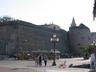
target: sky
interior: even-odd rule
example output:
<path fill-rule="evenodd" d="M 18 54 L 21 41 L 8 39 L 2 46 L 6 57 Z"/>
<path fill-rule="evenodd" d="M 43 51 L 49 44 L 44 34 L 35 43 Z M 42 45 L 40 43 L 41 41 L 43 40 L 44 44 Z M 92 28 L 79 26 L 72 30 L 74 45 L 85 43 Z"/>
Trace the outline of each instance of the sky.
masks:
<path fill-rule="evenodd" d="M 93 8 L 94 0 L 0 0 L 0 16 L 8 16 L 12 17 L 16 19 L 24 20 L 25 21 L 30 22 L 37 25 L 48 24 L 53 23 L 59 26 L 63 29 L 67 31 L 68 31 L 72 21 L 73 16 L 75 19 L 75 23 L 76 21 L 77 27 L 81 23 L 85 24 L 86 26 L 90 28 L 91 32 L 96 32 L 96 19 L 94 22 L 93 20 L 93 16 L 92 11 L 93 13 Z"/>

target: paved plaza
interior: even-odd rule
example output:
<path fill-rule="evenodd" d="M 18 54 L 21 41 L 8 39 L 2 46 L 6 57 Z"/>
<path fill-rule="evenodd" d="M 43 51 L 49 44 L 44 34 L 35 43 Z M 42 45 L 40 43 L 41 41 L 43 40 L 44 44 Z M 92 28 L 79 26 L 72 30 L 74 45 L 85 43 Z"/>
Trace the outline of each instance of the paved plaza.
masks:
<path fill-rule="evenodd" d="M 56 60 L 56 64 L 58 64 L 56 66 L 52 66 L 52 62 L 54 62 L 52 60 L 48 60 L 48 63 L 46 67 L 45 67 L 43 62 L 43 65 L 41 67 L 36 65 L 35 62 L 36 61 L 31 61 L 21 60 L 23 61 L 19 60 L 4 60 L 0 61 L 0 72 L 87 72 L 90 70 L 86 68 L 69 68 L 69 65 L 72 64 L 73 66 L 77 65 L 88 64 L 89 62 L 89 60 L 83 60 L 83 58 L 65 58 L 67 59 L 62 59 Z"/>

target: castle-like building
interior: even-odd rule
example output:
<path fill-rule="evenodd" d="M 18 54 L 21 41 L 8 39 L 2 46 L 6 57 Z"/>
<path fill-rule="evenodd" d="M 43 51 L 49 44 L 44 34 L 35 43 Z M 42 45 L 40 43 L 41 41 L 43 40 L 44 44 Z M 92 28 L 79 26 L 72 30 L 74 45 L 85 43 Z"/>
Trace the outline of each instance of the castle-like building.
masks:
<path fill-rule="evenodd" d="M 73 18 L 71 26 L 69 29 L 68 35 L 69 37 L 69 46 L 71 50 L 71 53 L 74 55 L 81 55 L 81 51 L 83 51 L 80 49 L 87 47 L 91 44 L 94 39 L 92 39 L 90 29 L 88 27 L 81 23 L 79 26 L 76 26 L 76 24 L 74 18 Z"/>
<path fill-rule="evenodd" d="M 60 54 L 60 56 L 63 56 L 67 54 L 68 55 L 72 55 L 77 56 L 81 55 L 81 48 L 88 47 L 92 42 L 92 41 L 96 39 L 96 33 L 94 32 L 95 33 L 90 32 L 90 29 L 88 27 L 81 23 L 79 26 L 76 26 L 75 19 L 73 18 L 71 25 L 68 32 L 62 29 L 58 26 L 53 24 L 47 25 L 48 24 L 42 25 L 37 25 L 23 21 L 19 20 L 10 21 L 4 22 L 0 22 L 0 56 L 5 55 L 9 56 L 13 56 L 22 53 L 30 54 L 32 58 L 33 57 L 36 56 L 41 53 L 41 54 L 44 53 L 48 55 L 49 54 L 51 54 L 53 47 L 53 45 L 51 41 L 50 43 L 50 39 L 54 33 L 55 35 L 56 33 L 57 37 L 61 40 L 56 44 L 56 52 Z M 54 31 L 54 27 L 56 28 Z"/>

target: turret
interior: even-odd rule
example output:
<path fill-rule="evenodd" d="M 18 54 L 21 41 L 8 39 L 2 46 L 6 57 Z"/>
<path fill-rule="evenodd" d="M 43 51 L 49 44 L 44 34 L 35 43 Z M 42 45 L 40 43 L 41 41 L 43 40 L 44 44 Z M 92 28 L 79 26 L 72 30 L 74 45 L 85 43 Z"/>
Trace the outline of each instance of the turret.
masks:
<path fill-rule="evenodd" d="M 76 27 L 76 25 L 74 17 L 73 16 L 72 24 L 71 22 L 71 27 Z"/>

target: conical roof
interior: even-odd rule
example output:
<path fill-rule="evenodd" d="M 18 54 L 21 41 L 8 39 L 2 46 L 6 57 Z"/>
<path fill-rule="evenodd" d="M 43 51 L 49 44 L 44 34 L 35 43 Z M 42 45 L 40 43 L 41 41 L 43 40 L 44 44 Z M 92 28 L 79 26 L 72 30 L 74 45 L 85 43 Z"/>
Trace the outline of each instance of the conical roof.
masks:
<path fill-rule="evenodd" d="M 71 25 L 71 27 L 76 27 L 76 25 L 74 17 L 73 17 Z"/>

